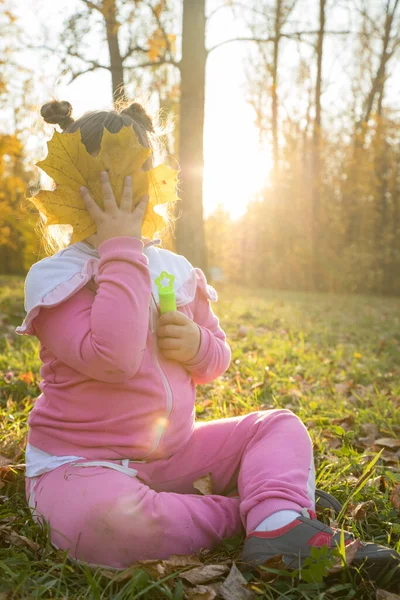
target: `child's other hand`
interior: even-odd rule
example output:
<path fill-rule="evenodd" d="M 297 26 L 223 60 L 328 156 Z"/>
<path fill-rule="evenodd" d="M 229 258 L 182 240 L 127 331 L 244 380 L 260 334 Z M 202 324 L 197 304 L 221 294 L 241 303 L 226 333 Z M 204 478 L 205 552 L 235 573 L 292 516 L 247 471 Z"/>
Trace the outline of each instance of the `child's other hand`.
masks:
<path fill-rule="evenodd" d="M 195 357 L 199 350 L 201 339 L 201 334 L 198 325 L 184 314 L 178 311 L 172 311 L 164 314 L 160 317 L 157 328 L 156 333 L 158 340 L 158 345 L 165 358 L 183 363 L 190 361 Z"/>

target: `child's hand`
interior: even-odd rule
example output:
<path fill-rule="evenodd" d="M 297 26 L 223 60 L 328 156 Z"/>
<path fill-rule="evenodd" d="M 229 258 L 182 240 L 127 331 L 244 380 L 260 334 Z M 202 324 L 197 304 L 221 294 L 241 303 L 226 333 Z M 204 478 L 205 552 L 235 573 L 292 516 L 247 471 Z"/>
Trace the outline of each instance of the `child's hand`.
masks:
<path fill-rule="evenodd" d="M 158 340 L 158 345 L 165 358 L 183 363 L 187 362 L 194 358 L 198 352 L 201 340 L 201 334 L 198 325 L 184 314 L 175 310 L 162 315 L 159 320 L 156 332 Z"/>
<path fill-rule="evenodd" d="M 148 195 L 142 198 L 133 210 L 132 181 L 130 177 L 125 177 L 124 187 L 119 208 L 117 205 L 111 185 L 108 173 L 103 171 L 100 176 L 103 196 L 104 207 L 104 211 L 97 205 L 86 187 L 81 187 L 81 195 L 87 209 L 92 217 L 97 229 L 96 233 L 88 238 L 89 243 L 97 248 L 102 242 L 115 237 L 126 236 L 141 239 L 142 224 L 146 213 L 148 202 Z"/>

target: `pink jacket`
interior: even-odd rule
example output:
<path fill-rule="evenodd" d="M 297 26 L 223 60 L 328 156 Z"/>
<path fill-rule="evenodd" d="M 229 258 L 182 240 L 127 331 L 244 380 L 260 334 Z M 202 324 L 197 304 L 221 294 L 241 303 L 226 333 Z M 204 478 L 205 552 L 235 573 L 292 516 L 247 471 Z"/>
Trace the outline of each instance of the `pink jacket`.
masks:
<path fill-rule="evenodd" d="M 97 276 L 97 294 L 85 285 L 60 303 L 34 310 L 34 317 L 29 327 L 41 342 L 40 356 L 43 363 L 41 370 L 41 394 L 36 402 L 29 419 L 30 431 L 28 440 L 33 446 L 55 455 L 76 455 L 92 459 L 154 459 L 172 455 L 190 439 L 194 423 L 195 383 L 209 383 L 226 370 L 230 361 L 230 351 L 218 321 L 210 308 L 208 288 L 203 273 L 191 267 L 196 284 L 193 300 L 178 307 L 200 326 L 201 342 L 198 354 L 191 362 L 183 364 L 165 359 L 158 350 L 155 332 L 158 312 L 152 286 L 148 259 L 144 254 L 142 242 L 134 238 L 120 237 L 105 241 L 98 247 Z M 183 258 L 169 254 L 178 260 Z"/>

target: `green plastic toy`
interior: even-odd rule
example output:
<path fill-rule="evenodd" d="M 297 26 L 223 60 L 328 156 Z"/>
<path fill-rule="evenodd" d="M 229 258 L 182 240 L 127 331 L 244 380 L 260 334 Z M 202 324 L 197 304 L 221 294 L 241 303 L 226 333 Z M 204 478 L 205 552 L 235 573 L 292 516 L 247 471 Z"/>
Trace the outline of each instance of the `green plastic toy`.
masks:
<path fill-rule="evenodd" d="M 160 275 L 155 281 L 158 289 L 159 295 L 159 302 L 160 310 L 161 314 L 177 310 L 175 293 L 173 283 L 174 285 L 175 276 L 164 271 Z"/>

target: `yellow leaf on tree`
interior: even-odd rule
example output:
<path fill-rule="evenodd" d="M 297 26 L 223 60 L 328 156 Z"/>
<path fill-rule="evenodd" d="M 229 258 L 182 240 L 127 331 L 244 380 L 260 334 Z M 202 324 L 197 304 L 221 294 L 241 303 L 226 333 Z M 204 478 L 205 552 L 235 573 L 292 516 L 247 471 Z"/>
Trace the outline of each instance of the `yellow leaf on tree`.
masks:
<path fill-rule="evenodd" d="M 48 144 L 48 154 L 46 159 L 36 164 L 55 181 L 56 186 L 53 191 L 42 190 L 30 200 L 47 219 L 46 225 L 66 224 L 73 226 L 73 234 L 70 243 L 75 243 L 83 240 L 96 232 L 96 226 L 80 195 L 80 186 L 87 186 L 91 195 L 99 206 L 104 209 L 100 179 L 100 172 L 107 169 L 118 207 L 119 206 L 126 175 L 132 177 L 134 207 L 144 195 L 149 194 L 149 202 L 143 225 L 142 232 L 144 237 L 152 238 L 156 232 L 161 230 L 166 226 L 160 210 L 155 208 L 166 203 L 176 201 L 177 172 L 164 164 L 143 172 L 142 167 L 151 154 L 151 150 L 141 145 L 133 128 L 129 126 L 123 128 L 115 135 L 104 129 L 100 151 L 96 157 L 90 155 L 81 140 L 80 130 L 70 134 L 62 134 L 56 131 Z"/>

